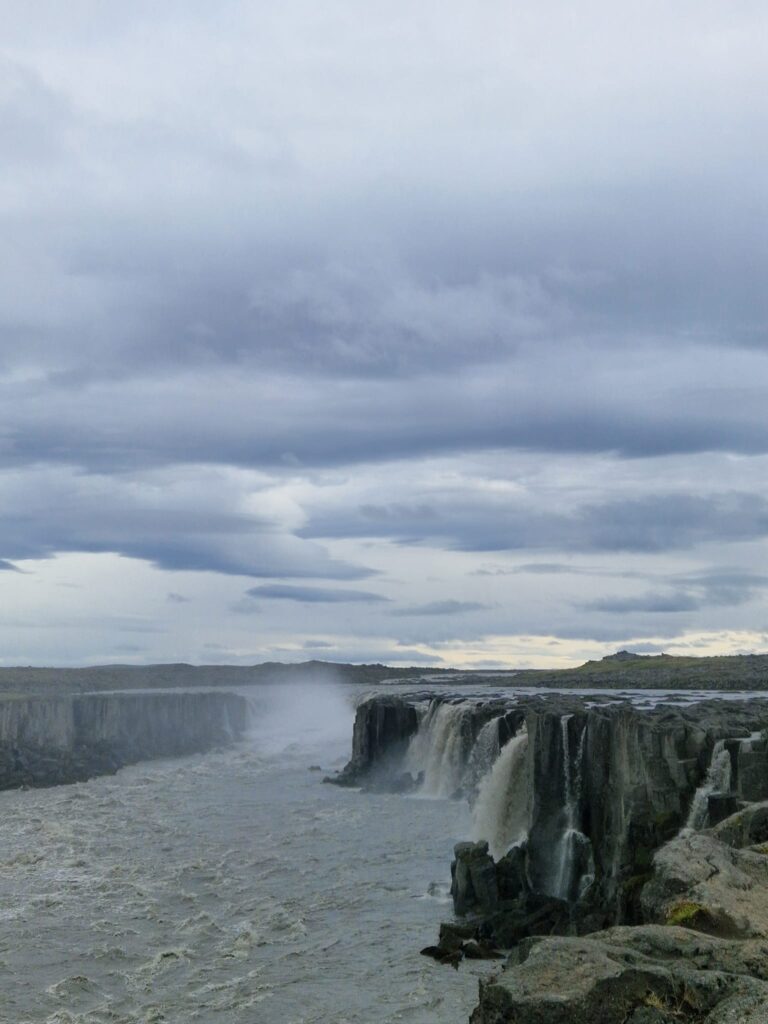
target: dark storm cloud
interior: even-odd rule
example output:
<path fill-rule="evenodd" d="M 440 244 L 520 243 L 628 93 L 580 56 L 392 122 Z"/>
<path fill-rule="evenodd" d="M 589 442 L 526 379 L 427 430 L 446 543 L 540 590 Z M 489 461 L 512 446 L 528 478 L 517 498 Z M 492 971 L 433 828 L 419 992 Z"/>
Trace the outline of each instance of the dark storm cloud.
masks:
<path fill-rule="evenodd" d="M 457 615 L 469 612 L 484 611 L 488 610 L 491 606 L 476 601 L 463 601 L 452 599 L 446 599 L 395 610 L 391 614 L 395 616 L 406 617 L 435 616 Z"/>
<path fill-rule="evenodd" d="M 285 600 L 308 603 L 376 603 L 383 602 L 388 599 L 376 593 L 350 589 L 313 587 L 283 584 L 266 584 L 251 588 L 245 592 L 251 597 L 273 600 Z"/>

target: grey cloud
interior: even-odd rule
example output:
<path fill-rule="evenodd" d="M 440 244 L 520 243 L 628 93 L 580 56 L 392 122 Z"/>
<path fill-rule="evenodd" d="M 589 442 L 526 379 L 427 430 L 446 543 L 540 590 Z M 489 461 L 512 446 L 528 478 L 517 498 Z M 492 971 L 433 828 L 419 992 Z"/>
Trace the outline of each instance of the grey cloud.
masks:
<path fill-rule="evenodd" d="M 738 395 L 724 379 L 718 399 L 721 412 L 716 422 L 709 414 L 713 396 L 688 391 L 644 399 L 643 392 L 654 388 L 651 378 L 620 403 L 613 389 L 596 385 L 589 396 L 569 386 L 566 369 L 551 375 L 534 393 L 528 385 L 545 371 L 539 360 L 531 355 L 502 364 L 467 366 L 461 375 L 434 371 L 406 378 L 395 387 L 385 380 L 319 379 L 298 359 L 294 372 L 268 373 L 255 368 L 180 368 L 145 379 L 71 384 L 45 380 L 22 384 L 0 384 L 3 406 L 0 429 L 7 441 L 0 449 L 0 464 L 15 466 L 41 460 L 82 465 L 93 471 L 112 472 L 183 463 L 281 467 L 288 452 L 295 464 L 314 468 L 444 453 L 517 448 L 548 452 L 615 452 L 618 456 L 639 458 L 663 454 L 711 451 L 768 452 L 768 432 L 760 394 Z M 716 359 L 690 351 L 700 373 L 714 373 Z M 604 373 L 616 361 L 617 353 L 594 348 L 592 356 L 597 364 L 604 355 Z M 745 363 L 742 372 L 754 380 L 763 377 L 767 366 Z"/>
<path fill-rule="evenodd" d="M 700 600 L 690 594 L 683 592 L 673 592 L 669 593 L 648 593 L 636 597 L 618 598 L 602 598 L 589 603 L 584 606 L 590 610 L 615 614 L 622 614 L 644 612 L 655 614 L 663 614 L 694 611 L 700 607 Z"/>
<path fill-rule="evenodd" d="M 726 564 L 725 548 L 768 536 L 768 508 L 763 480 L 728 457 L 768 453 L 765 383 L 768 378 L 768 298 L 764 236 L 765 176 L 756 153 L 768 84 L 759 5 L 652 4 L 627 37 L 626 21 L 595 8 L 567 27 L 554 0 L 509 11 L 491 4 L 480 16 L 458 4 L 414 14 L 405 0 L 352 17 L 344 0 L 329 0 L 320 19 L 305 1 L 277 9 L 234 0 L 225 19 L 202 1 L 97 5 L 85 0 L 7 0 L 4 11 L 0 98 L 2 214 L 0 269 L 0 568 L 66 551 L 117 552 L 169 571 L 195 570 L 279 580 L 361 580 L 374 574 L 357 560 L 367 538 L 453 550 L 445 593 L 456 593 L 486 551 L 520 552 L 520 567 L 487 574 L 487 589 L 567 591 L 563 609 L 510 608 L 527 627 L 622 639 L 668 612 L 676 627 L 758 601 L 766 589 L 756 575 L 673 573 L 664 557 L 671 551 Z M 562 460 L 546 487 L 529 468 L 511 493 L 466 471 L 487 451 L 534 454 L 543 467 Z M 632 554 L 656 560 L 639 596 L 621 591 L 624 611 L 589 608 L 604 577 L 642 579 L 626 569 Z M 295 484 L 295 500 L 259 514 L 259 485 L 221 482 L 234 466 Z M 377 477 L 362 493 L 321 501 L 322 473 Z M 399 568 L 403 609 L 424 607 L 423 577 Z M 449 470 L 424 484 L 407 466 L 440 456 Z M 579 467 L 595 452 L 605 465 L 583 484 Z M 680 466 L 680 485 L 662 479 L 664 459 Z M 494 628 L 512 628 L 498 609 L 487 609 Z M 566 567 L 582 552 L 602 566 Z M 439 639 L 445 610 L 424 627 Z M 720 452 L 722 476 L 701 471 Z M 400 459 L 402 483 L 386 468 Z M 276 600 L 260 611 L 277 619 Z"/>
<path fill-rule="evenodd" d="M 419 507 L 389 506 L 379 510 L 368 506 L 346 513 L 336 510 L 324 516 L 316 515 L 299 533 L 307 537 L 388 537 L 403 543 L 436 543 L 452 548 L 476 552 L 543 548 L 575 552 L 605 552 L 622 551 L 651 553 L 690 548 L 708 541 L 722 542 L 752 540 L 768 535 L 768 503 L 762 496 L 739 492 L 701 496 L 663 493 L 585 505 L 567 512 L 555 512 L 508 498 L 477 494 L 470 503 L 462 494 L 446 495 L 444 501 L 424 515 Z M 543 574 L 564 572 L 564 567 L 547 562 Z M 529 565 L 525 571 L 543 572 Z"/>
<path fill-rule="evenodd" d="M 461 614 L 471 612 L 488 610 L 492 606 L 474 601 L 463 601 L 452 599 L 446 599 L 395 610 L 390 614 L 397 616 L 406 617 L 433 616 L 441 616 Z"/>
<path fill-rule="evenodd" d="M 175 592 L 168 592 L 166 599 L 169 603 L 177 603 L 175 604 L 188 603 L 191 599 Z"/>
<path fill-rule="evenodd" d="M 4 554 L 16 559 L 43 559 L 64 551 L 111 552 L 152 562 L 163 569 L 194 570 L 258 577 L 292 577 L 352 580 L 372 576 L 371 570 L 330 557 L 322 546 L 299 539 L 269 516 L 235 510 L 248 495 L 248 484 L 215 470 L 198 468 L 192 473 L 179 471 L 175 474 L 122 476 L 115 478 L 99 475 L 84 476 L 66 470 L 39 469 L 0 478 L 0 540 Z M 14 510 L 24 509 L 23 517 Z"/>
<path fill-rule="evenodd" d="M 264 584 L 249 589 L 245 592 L 251 597 L 275 600 L 287 600 L 308 603 L 376 603 L 383 602 L 388 599 L 376 593 L 351 589 L 335 588 L 327 588 L 282 584 Z"/>
<path fill-rule="evenodd" d="M 511 572 L 523 574 L 546 575 L 556 575 L 567 574 L 580 571 L 579 569 L 562 563 L 556 563 L 541 562 L 537 563 L 525 563 L 515 567 Z"/>
<path fill-rule="evenodd" d="M 746 604 L 759 592 L 768 588 L 768 576 L 741 571 L 723 570 L 696 573 L 671 577 L 681 586 L 666 591 L 648 592 L 640 595 L 601 598 L 583 605 L 589 610 L 614 614 L 630 614 L 641 612 L 660 614 L 696 611 L 706 607 L 732 607 Z"/>

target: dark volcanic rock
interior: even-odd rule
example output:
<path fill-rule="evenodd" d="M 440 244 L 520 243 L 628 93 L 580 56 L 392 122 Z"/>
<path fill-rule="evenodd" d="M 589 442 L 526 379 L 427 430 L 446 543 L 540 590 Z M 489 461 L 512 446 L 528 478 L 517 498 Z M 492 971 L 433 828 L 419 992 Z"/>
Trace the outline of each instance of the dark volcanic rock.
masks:
<path fill-rule="evenodd" d="M 414 752 L 425 750 L 431 776 L 436 764 L 446 767 L 453 791 L 457 777 L 466 793 L 476 792 L 478 765 L 489 777 L 489 761 L 476 757 L 471 744 L 495 738 L 484 726 L 496 722 L 495 757 L 507 739 L 526 733 L 509 758 L 494 762 L 510 773 L 507 779 L 494 772 L 492 788 L 481 791 L 483 814 L 496 807 L 503 830 L 500 837 L 484 817 L 495 854 L 512 845 L 496 862 L 486 841 L 458 843 L 452 868 L 452 897 L 461 922 L 442 926 L 440 942 L 429 954 L 452 966 L 500 947 L 514 949 L 507 970 L 483 985 L 474 1024 L 727 1024 L 768 1022 L 768 982 L 762 960 L 768 935 L 768 701 L 715 701 L 641 709 L 625 702 L 584 700 L 569 694 L 428 703 L 422 693 L 412 698 L 388 697 L 367 702 L 359 711 L 348 778 L 395 788 L 403 785 L 403 755 L 409 748 L 408 773 L 413 780 Z"/>
<path fill-rule="evenodd" d="M 451 891 L 456 913 L 461 916 L 468 913 L 477 914 L 492 914 L 499 908 L 499 894 L 496 866 L 488 851 L 488 843 L 484 841 L 476 843 L 465 842 L 457 844 L 454 851 L 455 859 L 451 865 L 452 882 Z"/>
<path fill-rule="evenodd" d="M 481 984 L 480 1002 L 472 1017 L 472 1024 L 613 1024 L 686 1021 L 690 1024 L 764 1024 L 768 1019 L 768 853 L 765 847 L 744 845 L 765 833 L 768 804 L 752 805 L 706 832 L 685 831 L 655 854 L 652 878 L 642 892 L 642 907 L 648 919 L 659 923 L 629 927 L 617 927 L 579 938 L 528 938 L 517 945 L 503 974 Z"/>
<path fill-rule="evenodd" d="M 28 786 L 46 786 L 85 780 L 96 775 L 112 773 L 121 767 L 148 758 L 174 756 L 204 751 L 242 736 L 247 724 L 248 708 L 244 698 L 232 692 L 177 692 L 85 694 L 55 698 L 7 699 L 0 702 L 0 789 Z"/>
<path fill-rule="evenodd" d="M 358 706 L 354 724 L 352 758 L 339 775 L 326 780 L 339 785 L 356 786 L 365 781 L 369 783 L 377 777 L 380 782 L 390 775 L 400 777 L 402 786 L 402 773 L 399 769 L 399 763 L 411 738 L 418 730 L 418 714 L 414 704 L 398 697 L 376 696 Z"/>

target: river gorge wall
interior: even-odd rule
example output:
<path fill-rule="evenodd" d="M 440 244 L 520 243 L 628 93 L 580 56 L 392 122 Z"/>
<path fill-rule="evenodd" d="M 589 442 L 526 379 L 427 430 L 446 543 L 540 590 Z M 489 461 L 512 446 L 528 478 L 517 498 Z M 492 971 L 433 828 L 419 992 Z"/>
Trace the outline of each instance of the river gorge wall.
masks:
<path fill-rule="evenodd" d="M 502 969 L 483 979 L 471 1024 L 763 1024 L 768 1018 L 768 703 L 766 699 L 635 706 L 628 701 L 562 696 L 458 699 L 419 693 L 404 697 L 373 697 L 358 708 L 351 761 L 335 781 L 346 785 L 467 798 L 473 807 L 471 839 L 457 844 L 451 870 L 455 918 L 441 926 L 438 944 L 420 952 L 456 969 L 464 958 L 507 959 Z"/>
<path fill-rule="evenodd" d="M 599 927 L 633 921 L 639 914 L 638 894 L 650 871 L 654 852 L 686 826 L 711 824 L 735 810 L 739 802 L 768 799 L 768 751 L 761 732 L 768 727 L 768 701 L 709 700 L 687 706 L 636 707 L 627 702 L 562 695 L 465 699 L 417 694 L 404 697 L 385 695 L 366 700 L 357 710 L 351 761 L 335 781 L 374 789 L 415 790 L 437 796 L 464 796 L 473 806 L 472 841 L 458 844 L 453 869 L 453 897 L 457 913 L 486 915 L 490 920 L 521 895 L 549 898 L 569 907 L 569 916 Z"/>
<path fill-rule="evenodd" d="M 235 692 L 148 692 L 75 694 L 56 697 L 8 698 L 0 700 L 0 789 L 28 786 L 47 786 L 84 780 L 145 759 L 202 752 L 237 739 L 245 731 L 248 721 L 248 702 Z"/>

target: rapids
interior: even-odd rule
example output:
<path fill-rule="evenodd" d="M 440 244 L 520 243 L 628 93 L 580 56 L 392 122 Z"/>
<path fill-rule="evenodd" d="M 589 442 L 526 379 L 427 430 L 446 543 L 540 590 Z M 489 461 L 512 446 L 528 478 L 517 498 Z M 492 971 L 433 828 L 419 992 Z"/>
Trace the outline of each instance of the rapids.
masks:
<path fill-rule="evenodd" d="M 255 728 L 247 742 L 209 754 L 140 764 L 89 782 L 50 789 L 0 792 L 0 1020 L 15 1024 L 277 1024 L 364 1024 L 403 1021 L 419 1024 L 466 1019 L 476 1000 L 477 978 L 487 964 L 457 973 L 418 955 L 420 948 L 433 942 L 439 920 L 450 915 L 448 863 L 453 842 L 468 832 L 469 811 L 463 802 L 412 800 L 390 795 L 364 795 L 322 783 L 322 773 L 307 770 L 316 763 L 328 771 L 348 756 L 352 716 L 350 694 L 327 689 L 291 689 L 256 695 Z"/>

